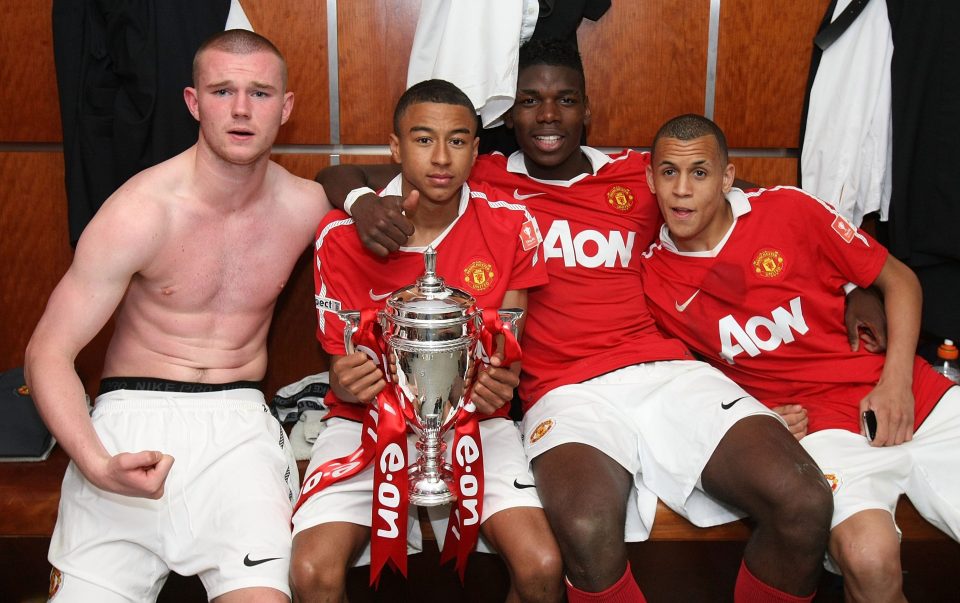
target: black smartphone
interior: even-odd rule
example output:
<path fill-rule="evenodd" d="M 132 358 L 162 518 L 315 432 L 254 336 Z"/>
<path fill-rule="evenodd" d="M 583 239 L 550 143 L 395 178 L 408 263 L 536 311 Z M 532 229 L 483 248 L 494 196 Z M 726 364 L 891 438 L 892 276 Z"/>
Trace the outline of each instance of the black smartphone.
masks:
<path fill-rule="evenodd" d="M 862 413 L 862 421 L 865 435 L 868 441 L 873 441 L 876 436 L 877 428 L 877 421 L 875 413 L 873 410 L 867 410 Z"/>

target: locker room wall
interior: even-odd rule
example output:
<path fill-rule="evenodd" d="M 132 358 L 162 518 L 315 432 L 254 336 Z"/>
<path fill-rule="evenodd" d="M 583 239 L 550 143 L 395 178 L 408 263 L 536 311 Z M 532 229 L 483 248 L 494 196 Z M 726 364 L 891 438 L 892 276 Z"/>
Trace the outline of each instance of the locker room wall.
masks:
<path fill-rule="evenodd" d="M 590 143 L 599 147 L 647 146 L 661 121 L 681 112 L 706 112 L 726 130 L 740 175 L 760 184 L 795 183 L 799 121 L 813 35 L 829 0 L 795 3 L 767 0 L 613 0 L 613 8 L 597 23 L 584 21 L 579 33 L 593 115 Z M 310 179 L 322 167 L 338 161 L 384 161 L 393 103 L 404 88 L 407 58 L 419 9 L 419 0 L 241 0 L 255 29 L 275 42 L 288 58 L 290 87 L 297 95 L 292 119 L 282 129 L 273 157 L 294 173 Z M 55 284 L 69 265 L 72 253 L 68 240 L 60 123 L 53 58 L 50 4 L 33 0 L 6 0 L 0 10 L 5 24 L 0 51 L 0 205 L 0 371 L 22 364 L 25 345 Z M 312 270 L 306 253 L 280 300 L 269 342 L 271 363 L 265 388 L 268 395 L 284 384 L 326 367 L 326 361 L 313 337 Z M 89 390 L 94 387 L 109 332 L 96 339 L 77 361 Z"/>

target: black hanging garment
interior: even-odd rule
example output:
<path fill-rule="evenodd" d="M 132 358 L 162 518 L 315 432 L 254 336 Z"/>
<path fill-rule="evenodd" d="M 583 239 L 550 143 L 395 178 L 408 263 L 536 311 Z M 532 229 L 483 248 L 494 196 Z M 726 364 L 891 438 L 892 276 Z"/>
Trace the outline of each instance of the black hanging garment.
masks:
<path fill-rule="evenodd" d="M 960 3 L 955 0 L 887 0 L 894 45 L 892 64 L 893 187 L 887 236 L 884 241 L 894 255 L 915 269 L 923 287 L 924 305 L 922 326 L 925 333 L 936 338 L 960 338 L 960 34 Z"/>
<path fill-rule="evenodd" d="M 198 46 L 211 35 L 224 29 L 231 0 L 145 0 L 134 2 L 115 0 L 53 0 L 53 38 L 63 132 L 65 170 L 71 243 L 75 243 L 88 222 L 107 198 L 130 177 L 185 150 L 197 141 L 198 127 L 184 104 L 182 90 L 192 83 L 192 58 Z"/>

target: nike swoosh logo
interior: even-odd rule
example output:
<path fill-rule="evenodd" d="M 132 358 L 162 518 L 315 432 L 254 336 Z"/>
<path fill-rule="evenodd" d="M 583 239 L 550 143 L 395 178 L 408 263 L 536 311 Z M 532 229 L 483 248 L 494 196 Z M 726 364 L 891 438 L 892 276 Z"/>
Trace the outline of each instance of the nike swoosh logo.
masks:
<path fill-rule="evenodd" d="M 522 484 L 516 479 L 515 479 L 513 484 L 515 488 L 519 489 L 534 488 L 535 488 L 535 484 Z"/>
<path fill-rule="evenodd" d="M 701 289 L 698 289 L 695 293 L 688 298 L 683 304 L 680 304 L 675 301 L 675 307 L 678 312 L 684 312 L 688 306 L 692 301 L 699 293 Z"/>
<path fill-rule="evenodd" d="M 249 567 L 253 567 L 270 561 L 281 559 L 280 557 L 272 558 L 267 558 L 254 560 L 250 558 L 249 553 L 245 557 L 243 562 L 245 566 Z"/>
<path fill-rule="evenodd" d="M 385 294 L 378 294 L 374 293 L 370 288 L 369 293 L 370 298 L 374 301 L 380 301 L 390 296 L 394 292 L 383 293 Z"/>
<path fill-rule="evenodd" d="M 731 402 L 727 403 L 721 403 L 721 407 L 723 410 L 727 410 L 734 406 L 736 403 L 743 399 L 747 398 L 749 396 L 743 396 Z"/>
<path fill-rule="evenodd" d="M 537 196 L 545 194 L 545 193 L 520 194 L 519 190 L 515 189 L 513 193 L 513 197 L 517 200 L 521 201 Z"/>

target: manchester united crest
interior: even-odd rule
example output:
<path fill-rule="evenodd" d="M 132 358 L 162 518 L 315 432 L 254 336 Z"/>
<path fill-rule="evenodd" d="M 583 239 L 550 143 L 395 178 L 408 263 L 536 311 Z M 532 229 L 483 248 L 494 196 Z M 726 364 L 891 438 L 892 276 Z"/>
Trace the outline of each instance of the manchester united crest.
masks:
<path fill-rule="evenodd" d="M 752 262 L 755 276 L 764 279 L 773 279 L 779 277 L 785 268 L 785 261 L 783 256 L 778 250 L 772 249 L 761 249 L 756 255 Z"/>
<path fill-rule="evenodd" d="M 463 279 L 466 286 L 477 292 L 482 293 L 488 290 L 492 285 L 496 277 L 493 265 L 485 260 L 474 260 L 466 266 L 463 272 L 464 277 Z"/>
<path fill-rule="evenodd" d="M 824 477 L 829 484 L 833 493 L 836 493 L 842 485 L 842 480 L 839 474 L 835 472 L 824 472 Z"/>
<path fill-rule="evenodd" d="M 630 189 L 626 187 L 618 185 L 613 185 L 606 192 L 607 201 L 611 208 L 623 213 L 629 212 L 634 207 L 634 196 Z"/>
<path fill-rule="evenodd" d="M 530 438 L 530 444 L 534 444 L 547 434 L 553 427 L 556 422 L 552 419 L 546 419 L 538 424 L 531 433 Z"/>

